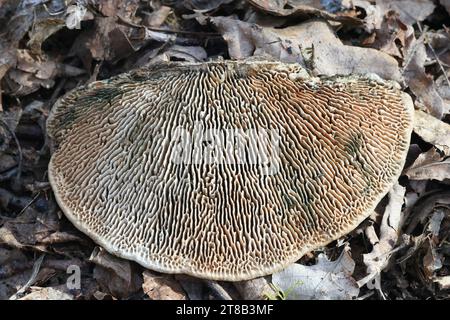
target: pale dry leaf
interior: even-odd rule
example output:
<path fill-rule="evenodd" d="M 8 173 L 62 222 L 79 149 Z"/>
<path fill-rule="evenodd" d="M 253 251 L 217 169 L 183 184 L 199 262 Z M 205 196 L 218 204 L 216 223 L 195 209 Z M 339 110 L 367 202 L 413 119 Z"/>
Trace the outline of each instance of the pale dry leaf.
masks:
<path fill-rule="evenodd" d="M 172 275 L 163 274 L 159 274 L 149 270 L 143 271 L 143 282 L 142 287 L 144 292 L 150 299 L 155 300 L 187 300 L 186 294 L 184 292 L 180 284 L 174 279 Z"/>
<path fill-rule="evenodd" d="M 409 26 L 405 40 L 405 47 L 403 51 L 404 58 L 403 75 L 406 83 L 417 98 L 416 105 L 423 105 L 428 112 L 439 119 L 446 113 L 450 112 L 450 105 L 446 104 L 438 93 L 436 85 L 432 76 L 427 74 L 425 70 L 425 64 L 427 57 L 426 48 L 424 42 L 424 36 L 417 39 L 415 37 L 413 28 Z"/>
<path fill-rule="evenodd" d="M 284 62 L 296 62 L 305 65 L 300 47 L 301 43 L 297 40 L 289 39 L 278 34 L 274 29 L 262 27 L 258 25 L 245 22 L 229 17 L 207 17 L 199 15 L 196 19 L 202 24 L 208 22 L 212 23 L 222 35 L 228 46 L 229 55 L 233 59 L 244 59 L 256 55 L 267 55 Z"/>
<path fill-rule="evenodd" d="M 401 19 L 403 23 L 410 25 L 424 20 L 434 11 L 435 5 L 433 0 L 398 0 L 394 1 L 390 0 L 377 0 L 376 3 L 378 5 L 382 5 L 386 11 L 390 10 L 394 10 L 399 13 Z"/>
<path fill-rule="evenodd" d="M 389 55 L 374 49 L 350 46 L 344 45 L 327 22 L 322 20 L 315 20 L 287 28 L 270 28 L 244 22 L 228 17 L 196 17 L 201 22 L 209 21 L 215 25 L 227 43 L 230 57 L 234 59 L 242 59 L 254 56 L 265 55 L 284 62 L 297 62 L 304 66 L 308 65 L 316 75 L 324 75 L 331 76 L 339 74 L 344 75 L 357 73 L 362 74 L 375 74 L 385 79 L 400 81 L 401 77 L 397 61 Z"/>
<path fill-rule="evenodd" d="M 144 24 L 149 27 L 160 27 L 164 22 L 172 11 L 172 8 L 171 8 L 167 6 L 160 6 L 160 7 L 147 15 L 144 19 Z"/>
<path fill-rule="evenodd" d="M 363 260 L 366 267 L 367 275 L 358 281 L 359 288 L 367 284 L 370 285 L 374 279 L 376 288 L 380 282 L 380 274 L 388 266 L 389 259 L 396 244 L 398 239 L 398 233 L 402 225 L 402 219 L 401 210 L 406 189 L 397 183 L 396 183 L 389 192 L 389 202 L 384 212 L 380 228 L 379 240 L 372 243 L 373 247 L 371 252 L 363 255 Z"/>
<path fill-rule="evenodd" d="M 359 295 L 359 289 L 352 275 L 355 267 L 355 263 L 349 253 L 349 249 L 347 247 L 338 259 L 331 261 L 323 253 L 318 255 L 317 264 L 311 266 L 307 266 L 299 264 L 292 264 L 282 271 L 272 275 L 272 283 L 284 293 L 286 299 L 293 300 L 340 300 L 353 299 Z"/>
<path fill-rule="evenodd" d="M 259 10 L 263 11 L 276 16 L 288 17 L 316 17 L 353 25 L 362 25 L 362 21 L 359 19 L 350 15 L 340 14 L 336 14 L 326 11 L 325 9 L 332 11 L 337 11 L 341 9 L 346 9 L 350 8 L 350 4 L 345 7 L 345 2 L 336 3 L 336 2 L 312 0 L 310 1 L 286 0 L 249 0 L 249 3 Z"/>
<path fill-rule="evenodd" d="M 330 25 L 326 21 L 317 20 L 306 22 L 302 24 L 282 29 L 273 29 L 273 31 L 285 38 L 300 44 L 301 49 L 311 49 L 311 59 L 310 64 L 313 68 L 314 74 L 331 76 L 335 75 L 362 74 L 376 74 L 382 78 L 390 80 L 400 81 L 402 78 L 399 70 L 397 61 L 392 57 L 387 54 L 371 48 L 367 48 L 345 45 L 336 35 Z"/>
<path fill-rule="evenodd" d="M 450 156 L 450 125 L 420 110 L 416 110 L 414 117 L 414 132 L 418 134 L 423 140 L 433 145 L 438 149 L 442 151 L 446 156 Z"/>
<path fill-rule="evenodd" d="M 66 11 L 67 15 L 65 22 L 66 25 L 68 29 L 81 29 L 81 22 L 86 14 L 87 10 L 88 9 L 79 2 L 76 3 L 78 4 L 68 6 Z"/>
<path fill-rule="evenodd" d="M 373 43 L 371 45 L 372 48 L 375 48 L 392 56 L 399 58 L 403 58 L 402 54 L 398 46 L 405 46 L 405 33 L 407 29 L 407 26 L 403 24 L 399 18 L 399 14 L 393 11 L 388 11 L 383 17 L 381 23 L 374 33 L 375 38 Z"/>
<path fill-rule="evenodd" d="M 414 180 L 420 180 L 433 179 L 437 180 L 442 181 L 446 179 L 450 179 L 450 159 L 443 160 L 444 158 L 438 153 L 434 147 L 428 151 L 420 155 L 416 160 L 405 172 L 409 179 Z"/>
<path fill-rule="evenodd" d="M 183 289 L 187 294 L 189 298 L 189 300 L 203 300 L 204 298 L 204 294 L 203 290 L 204 288 L 203 283 L 200 279 L 185 275 L 181 274 L 176 274 L 175 278 L 180 284 Z"/>
<path fill-rule="evenodd" d="M 15 96 L 21 96 L 29 94 L 36 91 L 42 87 L 48 89 L 54 86 L 56 77 L 63 76 L 76 77 L 86 72 L 83 70 L 66 64 L 60 63 L 44 55 L 33 54 L 30 50 L 24 49 L 19 49 L 17 52 L 17 61 L 14 69 L 10 70 L 6 77 L 7 88 L 5 88 L 5 92 Z"/>
<path fill-rule="evenodd" d="M 364 23 L 364 27 L 367 32 L 371 33 L 375 30 L 380 29 L 380 28 L 385 12 L 383 7 L 379 5 L 374 5 L 373 1 L 363 0 L 353 0 L 353 5 L 360 8 L 364 9 L 365 13 Z"/>
<path fill-rule="evenodd" d="M 442 222 L 445 216 L 445 212 L 442 210 L 435 210 L 435 211 L 430 219 L 428 229 L 434 237 L 438 237 L 440 231 L 441 225 Z"/>
<path fill-rule="evenodd" d="M 73 300 L 74 298 L 75 297 L 71 294 L 60 288 L 46 287 L 31 287 L 31 292 L 18 300 Z"/>
<path fill-rule="evenodd" d="M 442 290 L 446 290 L 450 289 L 450 275 L 446 276 L 436 277 L 434 280 L 434 282 L 438 284 L 441 289 Z"/>

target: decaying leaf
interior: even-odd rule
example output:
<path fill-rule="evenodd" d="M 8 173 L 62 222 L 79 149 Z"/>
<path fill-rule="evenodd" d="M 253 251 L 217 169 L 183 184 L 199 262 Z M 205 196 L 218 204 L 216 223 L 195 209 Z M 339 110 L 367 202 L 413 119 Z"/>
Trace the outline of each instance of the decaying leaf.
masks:
<path fill-rule="evenodd" d="M 408 28 L 400 19 L 398 14 L 394 11 L 388 11 L 383 17 L 382 21 L 373 33 L 374 41 L 370 46 L 397 58 L 402 58 L 402 54 L 398 46 L 405 46 L 405 38 L 406 32 Z M 367 44 L 369 41 L 364 42 Z"/>
<path fill-rule="evenodd" d="M 64 291 L 68 291 L 66 290 L 60 290 L 64 288 L 42 287 L 31 287 L 31 292 L 18 300 L 72 300 L 75 298 L 69 293 Z"/>
<path fill-rule="evenodd" d="M 441 289 L 442 290 L 446 290 L 450 289 L 450 276 L 444 276 L 440 277 L 436 277 L 434 280 L 434 282 L 438 284 Z"/>
<path fill-rule="evenodd" d="M 420 223 L 425 225 L 425 220 L 429 217 L 435 208 L 442 207 L 446 207 L 450 205 L 450 191 L 444 190 L 446 191 L 440 191 L 429 193 L 421 197 L 413 209 L 411 215 L 412 217 L 405 231 L 407 234 L 411 234 L 418 225 Z"/>
<path fill-rule="evenodd" d="M 229 54 L 234 59 L 242 59 L 252 56 L 267 55 L 284 62 L 295 62 L 312 67 L 312 71 L 318 75 L 326 75 L 330 76 L 338 74 L 343 75 L 355 73 L 365 74 L 374 73 L 385 79 L 390 79 L 399 81 L 401 77 L 396 60 L 388 55 L 373 49 L 345 45 L 338 38 L 328 23 L 320 20 L 312 21 L 286 28 L 274 28 L 264 27 L 236 20 L 229 17 L 196 18 L 201 22 L 209 21 L 216 26 L 228 44 Z"/>
<path fill-rule="evenodd" d="M 84 6 L 79 2 L 78 2 L 74 5 L 69 5 L 66 11 L 67 15 L 65 23 L 68 29 L 75 29 L 73 28 L 80 29 L 81 27 L 81 22 L 84 18 L 87 12 L 87 8 Z"/>
<path fill-rule="evenodd" d="M 394 248 L 397 242 L 399 233 L 402 223 L 401 210 L 406 189 L 397 183 L 392 188 L 389 192 L 389 202 L 385 210 L 381 224 L 379 238 L 371 225 L 366 232 L 370 235 L 368 237 L 373 246 L 372 252 L 363 255 L 364 264 L 367 266 L 367 275 L 358 281 L 358 286 L 361 287 L 367 284 L 371 287 L 375 287 L 383 297 L 383 294 L 380 285 L 381 272 L 386 268 Z"/>
<path fill-rule="evenodd" d="M 349 254 L 349 250 L 347 247 L 342 253 L 339 258 L 334 261 L 330 261 L 323 253 L 318 255 L 317 264 L 310 266 L 306 266 L 299 264 L 293 264 L 284 270 L 272 275 L 272 283 L 283 292 L 284 298 L 295 300 L 313 300 L 317 299 L 324 300 L 336 300 L 351 299 L 357 297 L 359 293 L 359 289 L 352 275 L 355 267 L 355 263 Z"/>
<path fill-rule="evenodd" d="M 314 73 L 318 75 L 323 75 L 332 76 L 337 74 L 341 75 L 354 74 L 376 74 L 382 78 L 391 80 L 400 81 L 401 77 L 397 61 L 389 55 L 374 49 L 345 45 L 342 42 L 336 35 L 328 22 L 318 20 L 304 23 L 296 26 L 275 30 L 278 34 L 290 40 L 300 44 L 301 48 L 308 51 L 304 55 L 309 60 L 309 64 L 312 68 Z"/>
<path fill-rule="evenodd" d="M 342 2 L 330 1 L 309 1 L 287 0 L 250 0 L 249 2 L 258 9 L 276 16 L 305 17 L 317 17 L 329 20 L 355 25 L 361 25 L 363 21 L 351 15 L 339 14 L 330 13 L 332 11 L 336 12 L 345 8 Z"/>
<path fill-rule="evenodd" d="M 419 104 L 423 105 L 428 112 L 440 120 L 443 115 L 450 112 L 450 105 L 446 104 L 438 93 L 437 88 L 432 76 L 426 73 L 425 68 L 425 63 L 427 59 L 426 48 L 424 42 L 424 36 L 416 39 L 414 34 L 414 31 L 411 27 L 405 41 L 403 74 L 406 83 L 417 98 L 416 105 Z"/>
<path fill-rule="evenodd" d="M 296 62 L 305 65 L 301 50 L 301 42 L 278 34 L 274 29 L 261 27 L 255 24 L 248 23 L 228 17 L 210 17 L 200 16 L 196 19 L 203 24 L 209 21 L 214 25 L 223 36 L 228 45 L 228 50 L 231 58 L 236 59 L 242 59 L 256 55 L 267 55 L 284 62 Z"/>
<path fill-rule="evenodd" d="M 45 216 L 33 209 L 29 207 L 20 215 L 14 219 L 6 221 L 0 228 L 0 244 L 6 244 L 12 247 L 20 249 L 31 248 L 38 251 L 47 252 L 55 244 L 69 242 L 78 242 L 82 243 L 84 240 L 77 235 L 65 232 L 60 232 L 60 225 L 56 216 L 52 214 Z"/>
<path fill-rule="evenodd" d="M 413 164 L 406 170 L 405 174 L 412 180 L 420 180 L 433 179 L 437 180 L 442 181 L 446 179 L 450 179 L 450 158 L 443 160 L 444 158 L 433 148 L 428 151 L 420 155 Z"/>
<path fill-rule="evenodd" d="M 385 11 L 392 10 L 398 12 L 403 23 L 410 25 L 424 20 L 434 11 L 435 5 L 433 0 L 397 0 L 393 1 L 389 0 L 378 0 L 375 2 L 379 5 L 383 6 Z"/>
<path fill-rule="evenodd" d="M 141 288 L 142 284 L 142 277 L 131 262 L 111 255 L 102 248 L 96 246 L 89 259 L 90 261 L 96 264 L 94 271 L 94 277 L 104 291 L 108 292 L 113 296 L 119 298 L 127 298 Z"/>
<path fill-rule="evenodd" d="M 85 71 L 76 67 L 57 62 L 45 56 L 32 54 L 30 50 L 19 49 L 21 50 L 17 50 L 17 60 L 16 67 L 9 72 L 7 78 L 8 90 L 4 91 L 8 93 L 17 96 L 26 95 L 36 91 L 41 87 L 48 89 L 54 86 L 56 76 L 77 76 L 82 75 Z"/>
<path fill-rule="evenodd" d="M 150 299 L 155 300 L 186 300 L 187 298 L 182 288 L 178 282 L 171 275 L 159 274 L 150 270 L 146 270 L 143 274 L 143 282 L 142 287 L 144 292 Z"/>
<path fill-rule="evenodd" d="M 416 110 L 414 117 L 414 131 L 425 141 L 432 144 L 437 148 L 443 152 L 446 156 L 450 156 L 450 125 L 420 110 Z"/>
<path fill-rule="evenodd" d="M 148 1 L 132 0 L 92 0 L 87 1 L 41 0 L 0 0 L 0 162 L 0 299 L 16 298 L 25 300 L 48 299 L 253 299 L 282 298 L 351 299 L 358 296 L 360 286 L 377 289 L 381 297 L 393 299 L 447 298 L 450 287 L 449 265 L 450 203 L 449 179 L 450 173 L 450 29 L 446 25 L 450 8 L 450 0 L 253 0 L 249 1 L 215 0 Z M 242 59 L 254 56 L 299 63 L 315 75 L 369 73 L 401 82 L 402 88 L 413 94 L 417 111 L 412 144 L 401 182 L 407 189 L 397 186 L 392 190 L 384 216 L 378 214 L 387 202 L 383 200 L 372 216 L 373 226 L 367 220 L 358 231 L 348 236 L 352 254 L 357 264 L 356 273 L 348 247 L 337 260 L 331 261 L 323 254 L 309 253 L 300 260 L 305 264 L 296 264 L 273 276 L 232 283 L 199 280 L 190 276 L 160 274 L 143 268 L 134 263 L 110 255 L 102 249 L 92 250 L 94 244 L 76 231 L 58 210 L 47 181 L 48 149 L 45 136 L 45 122 L 51 107 L 62 94 L 80 85 L 140 66 L 175 60 L 200 62 L 220 58 Z M 81 267 L 81 289 L 67 289 L 68 266 Z M 359 258 L 368 244 L 371 252 Z M 358 283 L 359 276 L 365 267 L 368 271 Z M 364 238 L 359 232 L 365 229 Z"/>
<path fill-rule="evenodd" d="M 244 300 L 260 300 L 264 298 L 267 293 L 271 291 L 270 286 L 269 277 L 261 277 L 257 278 L 247 281 L 243 281 L 234 283 L 236 288 Z"/>

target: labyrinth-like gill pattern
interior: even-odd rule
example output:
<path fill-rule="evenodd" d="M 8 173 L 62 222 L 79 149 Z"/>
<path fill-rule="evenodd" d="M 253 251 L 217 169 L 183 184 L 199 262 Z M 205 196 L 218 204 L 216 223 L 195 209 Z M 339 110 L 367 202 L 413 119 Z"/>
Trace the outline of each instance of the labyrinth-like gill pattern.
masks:
<path fill-rule="evenodd" d="M 411 99 L 392 84 L 370 77 L 310 78 L 299 65 L 270 62 L 243 62 L 173 63 L 144 68 L 73 90 L 56 103 L 48 120 L 48 132 L 54 143 L 54 150 L 49 167 L 49 178 L 59 205 L 69 219 L 80 229 L 112 253 L 135 261 L 151 269 L 169 273 L 184 273 L 204 278 L 228 280 L 242 280 L 272 273 L 299 259 L 303 254 L 348 233 L 367 217 L 397 179 L 403 167 L 411 131 L 413 110 Z M 277 152 L 278 170 L 273 174 L 262 174 L 260 165 L 244 161 L 237 163 L 171 162 L 171 154 L 179 141 L 173 138 L 175 128 L 180 127 L 193 134 L 199 122 L 206 129 L 216 129 L 221 132 L 252 129 L 275 130 L 280 136 Z"/>

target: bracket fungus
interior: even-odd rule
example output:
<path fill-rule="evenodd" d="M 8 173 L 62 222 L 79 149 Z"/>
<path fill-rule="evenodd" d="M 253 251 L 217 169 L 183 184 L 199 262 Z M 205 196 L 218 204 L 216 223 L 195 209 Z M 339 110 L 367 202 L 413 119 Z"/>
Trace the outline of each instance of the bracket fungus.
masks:
<path fill-rule="evenodd" d="M 411 98 L 400 90 L 397 84 L 372 76 L 312 77 L 298 65 L 264 61 L 219 61 L 203 63 L 169 63 L 137 69 L 110 79 L 96 82 L 69 92 L 55 104 L 47 122 L 48 133 L 52 141 L 53 151 L 49 167 L 49 179 L 59 206 L 72 223 L 111 253 L 137 262 L 147 268 L 166 273 L 183 273 L 203 278 L 234 281 L 249 279 L 279 271 L 305 254 L 348 233 L 370 214 L 400 175 L 405 160 L 412 128 L 413 107 Z M 208 130 L 222 137 L 232 137 L 231 131 L 237 131 L 242 143 L 250 145 L 249 129 L 278 132 L 275 143 L 265 148 L 275 171 L 265 173 L 260 162 L 251 160 L 249 154 L 237 155 L 239 149 L 234 143 L 227 149 L 232 158 L 222 158 L 225 148 L 206 149 L 217 140 L 188 138 L 185 133 L 202 137 Z M 173 161 L 174 149 L 182 153 L 182 161 Z M 209 159 L 198 155 L 209 151 Z M 204 146 L 198 150 L 190 145 Z"/>

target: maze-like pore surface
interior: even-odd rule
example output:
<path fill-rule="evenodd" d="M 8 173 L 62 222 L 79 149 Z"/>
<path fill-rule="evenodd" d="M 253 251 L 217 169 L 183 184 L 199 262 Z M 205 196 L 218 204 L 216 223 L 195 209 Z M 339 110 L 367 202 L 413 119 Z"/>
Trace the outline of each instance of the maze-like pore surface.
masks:
<path fill-rule="evenodd" d="M 112 253 L 133 260 L 151 269 L 171 273 L 184 273 L 204 278 L 228 280 L 241 280 L 272 273 L 295 261 L 307 252 L 332 241 L 354 229 L 370 213 L 396 180 L 402 169 L 409 143 L 413 111 L 410 98 L 390 84 L 364 77 L 311 78 L 297 65 L 268 62 L 212 62 L 200 64 L 173 63 L 141 69 L 71 91 L 56 103 L 48 121 L 48 131 L 55 147 L 49 167 L 50 181 L 61 209 L 76 226 Z M 181 161 L 173 161 L 172 157 L 181 144 L 174 132 L 177 127 L 194 136 L 200 124 L 204 129 L 214 129 L 226 136 L 228 132 L 241 130 L 245 141 L 246 130 L 255 129 L 279 133 L 278 149 L 269 147 L 275 171 L 265 175 L 260 165 L 240 156 L 231 147 L 228 160 L 207 162 L 187 152 Z"/>

